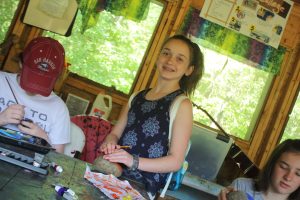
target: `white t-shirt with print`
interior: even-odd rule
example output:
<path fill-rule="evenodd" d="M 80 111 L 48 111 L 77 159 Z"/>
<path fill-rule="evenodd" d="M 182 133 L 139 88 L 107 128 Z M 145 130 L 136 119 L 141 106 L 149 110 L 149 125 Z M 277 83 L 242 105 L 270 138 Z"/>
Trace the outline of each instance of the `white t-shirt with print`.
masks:
<path fill-rule="evenodd" d="M 17 81 L 17 74 L 8 73 L 4 72 L 0 72 L 0 113 L 4 110 L 10 105 L 16 103 L 15 99 L 5 77 L 7 78 L 17 99 L 18 103 L 25 106 L 25 118 L 31 119 L 34 123 L 38 124 L 48 135 L 51 144 L 65 144 L 70 142 L 70 119 L 68 109 L 62 99 L 53 92 L 47 97 L 40 95 L 34 95 L 30 96 L 22 89 Z M 17 125 L 9 124 L 4 126 L 14 130 L 18 130 Z"/>

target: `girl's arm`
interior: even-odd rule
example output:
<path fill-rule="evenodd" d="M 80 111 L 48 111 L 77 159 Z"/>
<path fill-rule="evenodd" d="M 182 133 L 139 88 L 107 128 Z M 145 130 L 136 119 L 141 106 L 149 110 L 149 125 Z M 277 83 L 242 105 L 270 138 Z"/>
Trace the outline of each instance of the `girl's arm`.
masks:
<path fill-rule="evenodd" d="M 126 126 L 127 122 L 127 117 L 129 108 L 127 104 L 122 110 L 119 117 L 117 124 L 113 127 L 111 133 L 107 135 L 107 136 L 100 147 L 100 150 L 105 154 L 109 154 L 115 151 L 116 149 L 117 144 Z"/>

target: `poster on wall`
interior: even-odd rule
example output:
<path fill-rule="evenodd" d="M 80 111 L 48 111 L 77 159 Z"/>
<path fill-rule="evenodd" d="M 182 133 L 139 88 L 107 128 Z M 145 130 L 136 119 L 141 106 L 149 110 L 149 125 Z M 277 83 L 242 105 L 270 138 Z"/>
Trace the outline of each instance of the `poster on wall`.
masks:
<path fill-rule="evenodd" d="M 290 0 L 205 0 L 203 7 L 200 14 L 200 17 L 236 31 L 278 49 L 283 32 L 291 10 L 294 3 Z"/>

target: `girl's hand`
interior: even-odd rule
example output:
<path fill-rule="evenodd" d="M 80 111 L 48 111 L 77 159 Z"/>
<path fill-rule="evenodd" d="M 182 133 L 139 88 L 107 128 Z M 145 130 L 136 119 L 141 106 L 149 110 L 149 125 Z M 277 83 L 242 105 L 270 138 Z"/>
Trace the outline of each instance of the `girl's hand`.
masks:
<path fill-rule="evenodd" d="M 13 104 L 9 106 L 4 110 L 0 113 L 0 125 L 13 124 L 20 124 L 22 119 L 23 119 L 25 113 L 24 108 L 24 106 L 19 104 Z"/>
<path fill-rule="evenodd" d="M 24 133 L 38 137 L 42 138 L 49 142 L 49 139 L 47 134 L 41 127 L 36 124 L 32 122 L 26 121 L 21 121 L 21 122 L 18 126 L 19 130 Z"/>
<path fill-rule="evenodd" d="M 104 153 L 105 154 L 110 154 L 119 149 L 119 145 L 116 144 L 112 142 L 104 142 L 100 147 L 100 151 Z"/>
<path fill-rule="evenodd" d="M 230 186 L 228 187 L 226 187 L 222 189 L 218 196 L 218 200 L 227 200 L 227 199 L 226 195 L 230 192 L 234 191 L 234 188 Z"/>
<path fill-rule="evenodd" d="M 122 149 L 115 149 L 115 151 L 113 153 L 104 155 L 103 158 L 111 162 L 118 163 L 122 163 L 128 167 L 131 167 L 133 164 L 133 156 L 126 151 Z"/>

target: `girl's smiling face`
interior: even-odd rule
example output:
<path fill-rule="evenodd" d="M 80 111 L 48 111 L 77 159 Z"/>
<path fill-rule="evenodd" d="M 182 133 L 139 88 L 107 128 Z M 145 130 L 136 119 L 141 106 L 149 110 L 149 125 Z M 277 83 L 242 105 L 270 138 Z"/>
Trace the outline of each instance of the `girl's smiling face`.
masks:
<path fill-rule="evenodd" d="M 166 79 L 175 79 L 179 81 L 183 75 L 187 76 L 191 74 L 193 70 L 193 68 L 190 64 L 190 51 L 188 45 L 184 42 L 180 40 L 176 39 L 171 39 L 170 41 L 165 44 L 161 51 L 157 60 L 156 65 L 160 73 L 160 76 Z"/>
<path fill-rule="evenodd" d="M 269 189 L 273 192 L 285 195 L 285 194 L 288 195 L 292 193 L 300 187 L 300 153 L 290 152 L 284 152 L 279 158 L 274 167 L 271 179 L 271 184 Z"/>

